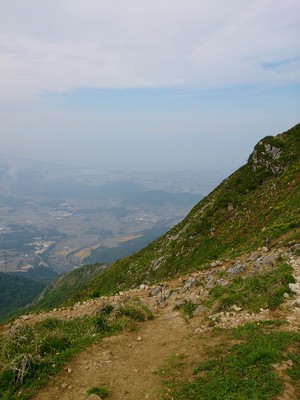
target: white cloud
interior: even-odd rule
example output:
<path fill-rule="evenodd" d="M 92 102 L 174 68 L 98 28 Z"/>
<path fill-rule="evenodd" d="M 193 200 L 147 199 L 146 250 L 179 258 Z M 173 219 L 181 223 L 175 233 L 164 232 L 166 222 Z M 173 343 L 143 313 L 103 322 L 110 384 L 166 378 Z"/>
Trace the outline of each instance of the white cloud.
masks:
<path fill-rule="evenodd" d="M 282 63 L 280 68 L 265 68 L 266 63 L 275 63 L 299 57 L 300 50 L 296 39 L 300 33 L 297 17 L 300 11 L 300 0 L 255 0 L 247 3 L 237 0 L 191 0 L 187 1 L 179 0 L 110 0 L 97 1 L 93 0 L 56 0 L 51 2 L 4 0 L 0 19 L 0 91 L 2 98 L 28 97 L 50 92 L 58 92 L 87 87 L 121 88 L 134 87 L 163 87 L 182 86 L 199 88 L 253 83 L 273 85 L 283 85 L 300 81 L 298 63 Z"/>

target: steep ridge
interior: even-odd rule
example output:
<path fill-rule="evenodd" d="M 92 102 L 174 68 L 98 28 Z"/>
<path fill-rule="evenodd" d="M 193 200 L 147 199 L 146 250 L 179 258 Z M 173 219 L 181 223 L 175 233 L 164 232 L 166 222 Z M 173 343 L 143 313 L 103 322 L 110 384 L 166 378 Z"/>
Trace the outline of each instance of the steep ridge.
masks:
<path fill-rule="evenodd" d="M 299 238 L 300 206 L 300 123 L 289 130 L 275 137 L 267 136 L 256 145 L 246 164 L 226 179 L 211 193 L 196 205 L 185 219 L 166 234 L 139 252 L 116 262 L 106 271 L 89 284 L 81 296 L 88 297 L 112 293 L 145 283 L 149 283 L 184 273 L 195 269 L 204 268 L 206 264 L 219 259 L 229 259 L 253 250 L 264 245 L 275 246 L 281 239 L 287 241 Z"/>
<path fill-rule="evenodd" d="M 67 276 L 54 285 L 51 301 L 63 290 L 67 295 L 57 301 L 65 304 L 50 311 L 31 312 L 1 328 L 0 343 L 3 350 L 0 360 L 0 392 L 5 400 L 46 399 L 86 399 L 88 389 L 92 386 L 107 388 L 111 400 L 142 398 L 156 400 L 213 398 L 219 400 L 238 398 L 257 398 L 265 400 L 298 400 L 300 395 L 300 362 L 299 351 L 300 329 L 300 269 L 299 188 L 300 124 L 276 137 L 267 136 L 256 145 L 246 164 L 228 178 L 208 196 L 199 203 L 182 222 L 165 235 L 135 255 L 122 259 L 98 274 L 94 268 L 76 271 L 74 282 L 66 286 Z M 151 310 L 155 319 L 140 318 L 142 310 Z M 19 366 L 24 360 L 28 363 L 19 379 Z M 114 330 L 121 320 L 125 331 Z M 137 318 L 138 325 L 131 326 L 131 317 Z M 48 381 L 48 385 L 36 395 L 32 396 Z M 47 302 L 47 290 L 42 300 Z"/>

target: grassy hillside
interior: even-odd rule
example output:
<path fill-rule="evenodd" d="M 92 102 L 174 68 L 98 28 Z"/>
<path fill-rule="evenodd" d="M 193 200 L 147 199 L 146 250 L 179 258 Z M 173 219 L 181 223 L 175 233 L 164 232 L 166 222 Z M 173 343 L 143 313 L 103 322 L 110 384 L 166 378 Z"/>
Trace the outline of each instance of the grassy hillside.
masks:
<path fill-rule="evenodd" d="M 0 320 L 7 316 L 12 312 L 19 308 L 24 307 L 30 303 L 44 288 L 45 284 L 31 280 L 25 278 L 21 276 L 12 275 L 0 272 Z"/>
<path fill-rule="evenodd" d="M 220 258 L 231 258 L 265 245 L 265 238 L 267 238 L 271 246 L 275 246 L 282 237 L 287 241 L 299 237 L 300 183 L 299 161 L 300 157 L 300 123 L 288 131 L 276 136 L 267 136 L 258 143 L 249 157 L 248 162 L 220 184 L 215 190 L 194 207 L 188 216 L 178 225 L 161 238 L 153 242 L 140 252 L 116 262 L 106 271 L 94 280 L 85 291 L 85 295 L 102 295 L 138 285 L 145 282 L 152 282 L 203 267 L 207 263 Z"/>
<path fill-rule="evenodd" d="M 96 266 L 76 270 L 61 277 L 45 291 L 34 307 L 48 308 L 81 300 L 85 298 L 109 294 L 145 283 L 150 283 L 188 272 L 195 269 L 201 269 L 213 261 L 219 259 L 230 259 L 264 246 L 267 237 L 270 247 L 275 246 L 282 240 L 287 242 L 300 236 L 299 222 L 300 198 L 300 173 L 299 169 L 300 151 L 300 123 L 288 131 L 276 136 L 267 136 L 256 145 L 246 164 L 226 179 L 212 192 L 195 206 L 184 220 L 164 235 L 137 253 L 116 262 L 103 272 L 101 267 L 97 270 Z M 87 274 L 88 268 L 92 268 L 93 274 Z"/>
<path fill-rule="evenodd" d="M 71 297 L 73 301 L 76 301 L 76 293 L 78 293 L 80 300 L 81 296 L 81 291 L 97 276 L 107 267 L 104 265 L 91 265 L 79 268 L 64 274 L 45 288 L 41 294 L 36 299 L 29 309 L 29 310 L 36 309 L 48 309 L 68 302 Z"/>

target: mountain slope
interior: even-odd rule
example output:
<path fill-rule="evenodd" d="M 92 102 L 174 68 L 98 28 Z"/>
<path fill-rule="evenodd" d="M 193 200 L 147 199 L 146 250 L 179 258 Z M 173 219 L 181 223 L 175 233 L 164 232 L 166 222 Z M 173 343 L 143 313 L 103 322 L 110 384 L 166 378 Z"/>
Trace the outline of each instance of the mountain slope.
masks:
<path fill-rule="evenodd" d="M 62 304 L 70 304 L 87 298 L 110 294 L 145 283 L 150 283 L 188 272 L 194 269 L 202 269 L 217 259 L 230 259 L 264 246 L 267 240 L 269 246 L 275 246 L 281 239 L 287 242 L 300 236 L 299 232 L 300 188 L 300 123 L 288 131 L 276 136 L 267 136 L 256 145 L 246 164 L 226 179 L 212 192 L 197 204 L 183 221 L 161 237 L 137 253 L 116 262 L 104 271 L 100 269 L 87 279 L 84 271 L 80 277 L 80 284 L 67 284 L 68 279 L 71 283 L 76 274 L 80 274 L 81 268 L 62 278 L 44 292 L 34 307 L 41 308 L 57 307 Z"/>
<path fill-rule="evenodd" d="M 55 307 L 68 301 L 71 296 L 76 301 L 76 293 L 80 294 L 81 290 L 87 286 L 88 286 L 90 281 L 91 281 L 105 269 L 107 265 L 97 265 L 85 266 L 66 273 L 62 275 L 57 279 L 45 288 L 39 295 L 32 304 L 29 310 Z"/>
<path fill-rule="evenodd" d="M 299 236 L 300 184 L 300 123 L 289 130 L 275 137 L 267 136 L 258 143 L 249 157 L 248 162 L 220 184 L 215 190 L 194 207 L 188 216 L 179 224 L 162 237 L 149 245 L 141 251 L 131 256 L 118 261 L 94 281 L 85 292 L 85 295 L 102 295 L 138 285 L 142 283 L 155 281 L 189 271 L 195 268 L 201 268 L 207 263 L 220 258 L 231 258 L 265 245 L 266 237 L 271 246 L 286 235 L 286 241 Z"/>
<path fill-rule="evenodd" d="M 45 284 L 28 279 L 21 276 L 12 275 L 0 272 L 0 319 L 8 315 L 12 312 L 19 308 L 24 307 L 30 303 L 38 293 L 39 293 L 45 288 Z"/>

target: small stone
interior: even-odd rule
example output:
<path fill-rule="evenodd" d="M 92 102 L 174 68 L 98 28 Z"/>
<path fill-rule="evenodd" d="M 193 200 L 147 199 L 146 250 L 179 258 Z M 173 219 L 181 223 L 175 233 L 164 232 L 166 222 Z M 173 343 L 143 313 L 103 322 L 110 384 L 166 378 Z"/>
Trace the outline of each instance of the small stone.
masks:
<path fill-rule="evenodd" d="M 175 303 L 175 308 L 179 309 L 183 307 L 186 303 L 186 302 L 182 300 L 183 301 L 179 301 Z"/>
<path fill-rule="evenodd" d="M 88 400 L 102 400 L 101 397 L 100 397 L 97 395 L 93 393 L 94 394 L 91 394 L 88 396 Z"/>
<path fill-rule="evenodd" d="M 66 389 L 68 386 L 68 384 L 66 383 L 62 383 L 61 386 L 62 389 Z"/>
<path fill-rule="evenodd" d="M 283 296 L 285 299 L 289 299 L 290 298 L 289 294 L 285 292 Z"/>
<path fill-rule="evenodd" d="M 157 286 L 152 289 L 151 288 L 150 295 L 151 296 L 156 296 L 160 293 L 161 293 L 163 288 L 161 287 L 163 286 L 159 285 Z"/>
<path fill-rule="evenodd" d="M 19 317 L 20 319 L 24 320 L 28 320 L 31 318 L 27 315 L 23 315 Z"/>
<path fill-rule="evenodd" d="M 163 307 L 166 299 L 165 295 L 162 294 L 158 299 L 157 302 L 157 306 L 161 308 Z"/>
<path fill-rule="evenodd" d="M 104 351 L 103 353 L 102 351 L 102 355 L 104 359 L 105 360 L 109 360 L 112 356 L 112 352 L 110 351 Z"/>
<path fill-rule="evenodd" d="M 241 311 L 242 309 L 243 308 L 236 306 L 235 304 L 233 305 L 232 305 L 231 309 L 235 311 Z"/>
<path fill-rule="evenodd" d="M 296 300 L 290 305 L 294 308 L 300 308 L 300 298 Z"/>
<path fill-rule="evenodd" d="M 222 279 L 217 280 L 216 284 L 217 284 L 223 287 L 227 286 L 229 283 L 228 281 L 221 278 Z"/>
<path fill-rule="evenodd" d="M 192 315 L 194 316 L 198 316 L 200 313 L 204 313 L 210 310 L 209 309 L 209 308 L 206 307 L 202 305 L 200 305 L 193 311 Z"/>
<path fill-rule="evenodd" d="M 68 375 L 69 374 L 73 373 L 72 372 L 72 369 L 71 368 L 67 368 Z"/>
<path fill-rule="evenodd" d="M 72 385 L 68 385 L 68 390 L 70 390 L 74 387 Z"/>
<path fill-rule="evenodd" d="M 242 261 L 238 260 L 237 261 L 231 268 L 227 269 L 227 271 L 226 272 L 230 274 L 235 275 L 239 274 L 243 272 L 245 267 L 244 266 L 241 262 Z"/>
<path fill-rule="evenodd" d="M 141 290 L 145 290 L 146 286 L 143 284 L 141 284 L 140 287 Z"/>
<path fill-rule="evenodd" d="M 137 339 L 137 341 L 142 341 L 144 339 L 140 336 L 138 336 Z"/>
<path fill-rule="evenodd" d="M 223 265 L 223 262 L 218 260 L 216 261 L 215 261 L 210 264 L 212 268 L 213 267 L 219 266 Z"/>
<path fill-rule="evenodd" d="M 191 288 L 199 285 L 199 280 L 197 278 L 191 277 L 193 278 L 188 279 L 185 283 L 182 289 L 181 288 L 181 292 L 185 293 L 186 292 L 191 289 Z"/>

